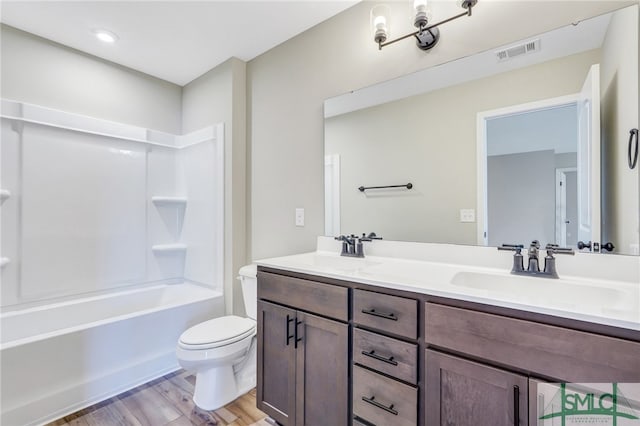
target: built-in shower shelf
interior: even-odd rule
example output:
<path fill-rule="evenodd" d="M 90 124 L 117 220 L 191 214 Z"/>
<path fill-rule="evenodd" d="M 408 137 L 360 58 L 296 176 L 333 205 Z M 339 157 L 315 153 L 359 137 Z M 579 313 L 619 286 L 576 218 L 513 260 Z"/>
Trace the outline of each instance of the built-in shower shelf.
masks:
<path fill-rule="evenodd" d="M 163 244 L 153 245 L 152 247 L 152 251 L 158 253 L 181 252 L 183 252 L 187 250 L 187 246 L 184 244 L 179 243 L 176 243 L 172 244 Z"/>
<path fill-rule="evenodd" d="M 172 205 L 177 207 L 186 205 L 187 201 L 186 197 L 161 196 L 153 196 L 151 199 L 154 204 L 159 205 Z"/>
<path fill-rule="evenodd" d="M 10 263 L 10 259 L 6 257 L 0 257 L 0 268 L 3 268 Z"/>
<path fill-rule="evenodd" d="M 11 194 L 9 190 L 4 189 L 0 189 L 0 201 L 3 201 L 9 198 L 10 198 Z"/>

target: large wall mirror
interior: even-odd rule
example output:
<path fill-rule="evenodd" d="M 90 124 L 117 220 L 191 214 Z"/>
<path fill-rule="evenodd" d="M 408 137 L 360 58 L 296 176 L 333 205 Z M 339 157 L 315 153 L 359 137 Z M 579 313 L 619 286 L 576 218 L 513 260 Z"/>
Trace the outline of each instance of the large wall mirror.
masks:
<path fill-rule="evenodd" d="M 640 211 L 640 173 L 628 167 L 627 146 L 630 130 L 638 127 L 638 5 L 634 5 L 601 16 L 356 91 L 325 100 L 325 235 L 374 232 L 389 240 L 498 246 L 503 243 L 527 243 L 533 240 L 576 248 L 593 242 L 613 245 L 612 254 L 638 254 Z"/>

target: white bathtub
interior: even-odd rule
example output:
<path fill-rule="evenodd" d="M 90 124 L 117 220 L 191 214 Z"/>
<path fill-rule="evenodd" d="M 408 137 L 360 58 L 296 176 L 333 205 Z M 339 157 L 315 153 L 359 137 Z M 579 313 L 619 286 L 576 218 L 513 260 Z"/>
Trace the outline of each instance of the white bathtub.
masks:
<path fill-rule="evenodd" d="M 0 314 L 0 327 L 1 425 L 6 426 L 22 426 L 43 424 L 134 387 L 179 368 L 175 354 L 175 345 L 180 334 L 191 325 L 224 314 L 224 301 L 220 292 L 193 284 L 183 283 L 161 285 L 56 303 L 8 312 Z"/>

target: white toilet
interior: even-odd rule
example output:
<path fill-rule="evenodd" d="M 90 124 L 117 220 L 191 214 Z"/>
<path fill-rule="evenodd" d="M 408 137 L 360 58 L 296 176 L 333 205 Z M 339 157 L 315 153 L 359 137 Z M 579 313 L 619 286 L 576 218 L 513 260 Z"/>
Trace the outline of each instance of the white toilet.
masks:
<path fill-rule="evenodd" d="M 232 315 L 217 318 L 195 325 L 181 334 L 177 347 L 177 356 L 179 363 L 184 369 L 196 372 L 196 382 L 193 400 L 197 406 L 205 410 L 215 410 L 234 400 L 254 387 L 256 383 L 256 363 L 257 275 L 257 265 L 248 265 L 241 268 L 239 272 L 245 308 L 248 318 L 244 318 Z"/>

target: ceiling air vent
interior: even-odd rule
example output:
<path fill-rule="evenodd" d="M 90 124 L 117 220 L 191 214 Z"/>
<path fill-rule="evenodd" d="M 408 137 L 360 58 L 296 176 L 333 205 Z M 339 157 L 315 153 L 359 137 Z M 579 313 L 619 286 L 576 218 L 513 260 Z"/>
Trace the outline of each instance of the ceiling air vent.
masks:
<path fill-rule="evenodd" d="M 502 50 L 496 52 L 496 56 L 499 62 L 505 61 L 511 59 L 515 57 L 539 51 L 540 49 L 540 39 L 535 39 L 524 43 L 512 46 Z"/>

